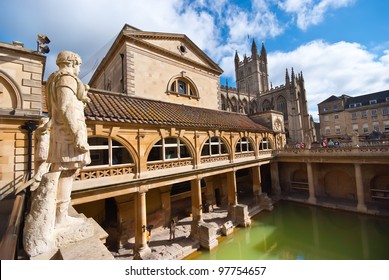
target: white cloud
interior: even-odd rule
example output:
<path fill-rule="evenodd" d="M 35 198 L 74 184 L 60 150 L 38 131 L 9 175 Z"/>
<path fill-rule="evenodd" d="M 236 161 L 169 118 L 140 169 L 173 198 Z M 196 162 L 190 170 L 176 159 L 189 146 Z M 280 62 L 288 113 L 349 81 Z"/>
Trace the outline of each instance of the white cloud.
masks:
<path fill-rule="evenodd" d="M 332 95 L 340 96 L 338 95 L 346 94 L 351 96 L 370 93 L 383 90 L 389 89 L 389 79 L 388 75 L 389 63 L 389 50 L 384 51 L 383 55 L 378 56 L 370 52 L 362 45 L 343 41 L 332 44 L 327 43 L 323 41 L 313 41 L 290 52 L 274 52 L 268 54 L 269 77 L 274 86 L 284 84 L 285 74 L 285 69 L 288 68 L 290 73 L 291 67 L 294 67 L 295 73 L 302 71 L 304 76 L 309 108 L 310 113 L 314 113 L 318 110 L 316 105 Z"/>
<path fill-rule="evenodd" d="M 316 25 L 324 20 L 324 16 L 329 10 L 333 9 L 337 9 L 342 7 L 346 7 L 355 2 L 355 0 L 298 0 L 286 0 L 282 1 L 279 1 L 278 6 L 286 12 L 293 14 L 297 17 L 296 22 L 297 25 L 300 29 L 305 30 L 312 25 Z"/>

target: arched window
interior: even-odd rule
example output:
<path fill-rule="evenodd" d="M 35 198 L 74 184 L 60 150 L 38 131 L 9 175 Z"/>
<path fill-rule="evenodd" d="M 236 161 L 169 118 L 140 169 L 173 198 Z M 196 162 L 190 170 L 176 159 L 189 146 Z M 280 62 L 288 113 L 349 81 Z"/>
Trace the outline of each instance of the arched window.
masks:
<path fill-rule="evenodd" d="M 243 113 L 249 114 L 247 113 L 249 113 L 248 110 L 248 101 L 245 99 L 243 99 L 242 102 L 243 109 Z"/>
<path fill-rule="evenodd" d="M 277 99 L 277 103 L 276 107 L 278 111 L 282 112 L 284 116 L 284 120 L 286 120 L 288 119 L 287 104 L 286 100 L 283 96 L 279 96 Z"/>
<path fill-rule="evenodd" d="M 201 156 L 215 156 L 224 155 L 228 153 L 227 150 L 225 143 L 218 137 L 210 137 L 205 143 L 203 147 L 201 152 Z"/>
<path fill-rule="evenodd" d="M 169 138 L 164 138 L 159 141 L 154 145 L 149 154 L 147 160 L 148 162 L 157 161 L 161 161 L 186 159 L 191 158 L 191 154 L 186 144 L 182 142 L 179 138 L 171 137 L 167 137 Z"/>
<path fill-rule="evenodd" d="M 129 151 L 122 144 L 115 140 L 111 138 L 99 137 L 91 137 L 87 140 L 90 147 L 91 164 L 88 165 L 88 167 L 104 166 L 107 167 L 119 165 L 130 164 L 134 163 L 133 159 Z"/>
<path fill-rule="evenodd" d="M 271 149 L 270 144 L 267 138 L 263 138 L 260 143 L 259 150 L 266 150 Z"/>
<path fill-rule="evenodd" d="M 262 107 L 263 111 L 267 111 L 272 109 L 271 102 L 267 99 L 263 101 Z"/>
<path fill-rule="evenodd" d="M 240 138 L 236 146 L 235 151 L 237 153 L 246 153 L 251 152 L 253 151 L 253 147 L 252 147 L 251 143 L 248 138 L 244 137 L 242 138 Z"/>
<path fill-rule="evenodd" d="M 221 109 L 225 111 L 227 110 L 227 102 L 226 98 L 222 95 L 221 96 Z"/>
<path fill-rule="evenodd" d="M 190 97 L 194 97 L 198 98 L 199 96 L 196 86 L 194 84 L 189 78 L 180 76 L 171 80 L 169 85 L 168 88 L 168 93 L 173 94 L 186 96 Z"/>
<path fill-rule="evenodd" d="M 231 98 L 232 108 L 232 112 L 238 112 L 238 103 L 236 98 L 234 97 Z"/>
<path fill-rule="evenodd" d="M 257 104 L 255 100 L 251 102 L 250 109 L 250 113 L 253 114 L 251 113 L 256 113 L 257 111 Z"/>

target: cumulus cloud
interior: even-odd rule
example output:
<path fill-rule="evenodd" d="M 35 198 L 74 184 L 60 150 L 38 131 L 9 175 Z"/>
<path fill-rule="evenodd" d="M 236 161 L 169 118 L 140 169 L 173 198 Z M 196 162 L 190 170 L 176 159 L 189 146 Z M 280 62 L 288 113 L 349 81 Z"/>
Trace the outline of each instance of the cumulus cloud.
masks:
<path fill-rule="evenodd" d="M 224 0 L 166 0 L 162 1 L 148 0 L 137 1 L 119 0 L 69 0 L 65 1 L 35 0 L 33 5 L 26 5 L 27 0 L 2 0 L 0 4 L 0 10 L 5 11 L 0 18 L 0 26 L 7 27 L 1 31 L 0 40 L 7 42 L 18 40 L 24 42 L 26 47 L 32 49 L 36 48 L 36 33 L 46 34 L 51 40 L 50 47 L 51 51 L 47 56 L 46 75 L 55 70 L 55 57 L 60 50 L 69 49 L 80 54 L 84 62 L 81 74 L 85 75 L 97 65 L 113 42 L 121 28 L 127 23 L 145 31 L 167 32 L 185 34 L 225 70 L 222 78 L 228 78 L 231 86 L 235 82 L 234 61 L 235 50 L 241 55 L 251 53 L 251 44 L 253 37 L 260 45 L 260 41 L 277 37 L 285 33 L 290 23 L 295 24 L 304 30 L 323 21 L 325 16 L 332 10 L 350 5 L 356 0 L 253 0 L 242 6 L 238 1 Z M 284 83 L 285 69 L 294 67 L 295 72 L 303 71 L 306 84 L 310 113 L 317 112 L 317 103 L 332 95 L 348 94 L 352 95 L 373 92 L 389 88 L 388 68 L 389 64 L 389 42 L 383 42 L 370 50 L 359 44 L 347 42 L 328 43 L 320 40 L 307 43 L 289 52 L 273 52 L 268 48 L 269 77 L 274 86 Z M 280 10 L 286 14 L 280 17 Z"/>
<path fill-rule="evenodd" d="M 293 51 L 287 52 L 274 52 L 268 54 L 269 71 L 270 79 L 274 85 L 284 84 L 285 70 L 288 67 L 290 75 L 290 67 L 294 67 L 295 73 L 302 71 L 304 76 L 309 107 L 309 111 L 313 114 L 317 114 L 317 104 L 323 101 L 331 95 L 340 96 L 338 95 L 346 94 L 351 96 L 370 93 L 383 90 L 389 89 L 389 79 L 387 74 L 389 67 L 389 50 L 385 50 L 381 55 L 377 55 L 370 52 L 363 46 L 357 43 L 352 43 L 343 41 L 331 44 L 321 40 L 317 40 L 301 46 Z"/>
<path fill-rule="evenodd" d="M 316 25 L 324 20 L 324 16 L 329 10 L 333 9 L 337 9 L 342 7 L 346 7 L 355 2 L 355 0 L 298 0 L 285 0 L 278 3 L 279 7 L 288 13 L 294 14 L 296 17 L 296 24 L 300 29 L 305 30 L 312 25 Z"/>

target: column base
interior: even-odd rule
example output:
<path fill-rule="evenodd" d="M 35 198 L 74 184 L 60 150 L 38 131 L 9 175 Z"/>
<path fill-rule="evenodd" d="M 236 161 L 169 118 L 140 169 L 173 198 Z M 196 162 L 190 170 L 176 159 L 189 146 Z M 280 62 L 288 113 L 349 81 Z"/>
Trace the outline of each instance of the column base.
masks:
<path fill-rule="evenodd" d="M 134 259 L 138 260 L 149 259 L 148 255 L 149 256 L 151 252 L 150 246 L 149 248 L 146 244 L 145 246 L 142 247 L 138 249 L 138 250 L 134 255 Z"/>
<path fill-rule="evenodd" d="M 316 197 L 309 197 L 308 199 L 308 203 L 312 204 L 316 204 L 317 202 L 317 201 Z"/>
<path fill-rule="evenodd" d="M 357 210 L 360 212 L 367 212 L 367 208 L 366 205 L 362 204 L 358 204 L 357 206 Z"/>

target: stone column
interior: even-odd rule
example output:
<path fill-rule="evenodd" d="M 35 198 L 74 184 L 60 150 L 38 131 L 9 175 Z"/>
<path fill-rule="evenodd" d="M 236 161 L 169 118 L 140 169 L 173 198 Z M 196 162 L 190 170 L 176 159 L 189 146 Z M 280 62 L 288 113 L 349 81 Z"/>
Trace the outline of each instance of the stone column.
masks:
<path fill-rule="evenodd" d="M 206 184 L 206 201 L 208 209 L 203 209 L 203 210 L 208 212 L 213 210 L 213 208 L 215 205 L 216 204 L 214 190 L 214 183 L 213 176 L 205 178 Z"/>
<path fill-rule="evenodd" d="M 201 178 L 197 178 L 191 181 L 191 188 L 192 208 L 192 216 L 191 235 L 197 238 L 198 232 L 199 223 L 203 222 L 202 217 L 202 205 L 201 184 Z"/>
<path fill-rule="evenodd" d="M 256 197 L 262 193 L 261 180 L 260 166 L 256 166 L 252 168 L 252 176 L 253 192 Z"/>
<path fill-rule="evenodd" d="M 316 199 L 315 195 L 314 182 L 313 176 L 312 163 L 311 162 L 307 162 L 307 169 L 308 183 L 309 195 L 308 202 L 314 204 L 316 204 Z"/>
<path fill-rule="evenodd" d="M 279 179 L 279 174 L 278 163 L 276 162 L 272 162 L 270 167 L 272 188 L 272 195 L 276 197 L 279 197 L 281 194 L 281 189 Z"/>
<path fill-rule="evenodd" d="M 232 171 L 227 173 L 227 184 L 228 204 L 228 214 L 231 218 L 233 216 L 234 206 L 238 205 L 237 204 L 237 191 L 236 180 L 235 171 Z"/>
<path fill-rule="evenodd" d="M 356 189 L 357 193 L 357 210 L 361 212 L 366 212 L 367 210 L 367 208 L 365 204 L 364 190 L 363 185 L 362 175 L 361 168 L 361 164 L 357 163 L 354 164 L 355 170 Z"/>
<path fill-rule="evenodd" d="M 135 220 L 135 254 L 134 258 L 142 259 L 146 255 L 151 252 L 150 248 L 148 247 L 147 240 L 147 228 L 146 230 L 147 225 L 146 202 L 146 191 L 141 188 L 136 195 L 135 211 L 136 215 Z"/>
<path fill-rule="evenodd" d="M 171 198 L 170 194 L 172 186 L 170 185 L 171 186 L 162 187 L 160 190 L 161 194 L 162 210 L 165 218 L 164 221 L 164 226 L 168 227 L 171 219 Z"/>

